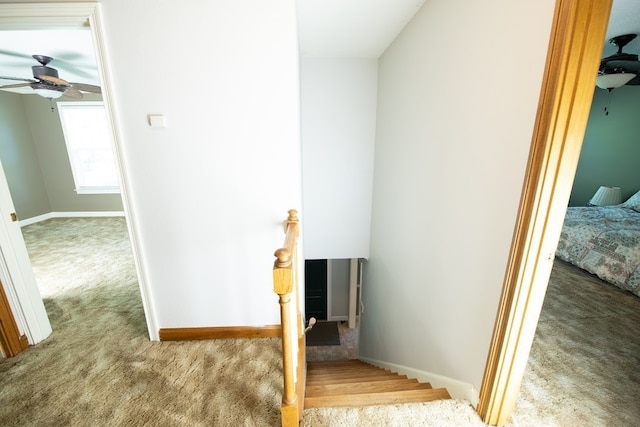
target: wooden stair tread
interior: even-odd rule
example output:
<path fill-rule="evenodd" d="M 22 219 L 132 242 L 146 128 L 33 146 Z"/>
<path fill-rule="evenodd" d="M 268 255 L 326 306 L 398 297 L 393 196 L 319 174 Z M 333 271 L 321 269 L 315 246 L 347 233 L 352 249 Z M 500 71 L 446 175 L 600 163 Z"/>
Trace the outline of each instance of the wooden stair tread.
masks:
<path fill-rule="evenodd" d="M 307 368 L 307 373 L 318 374 L 328 373 L 347 372 L 373 371 L 379 371 L 390 372 L 378 367 L 372 366 L 348 365 L 338 366 L 333 367 L 329 366 L 325 367 L 321 367 Z"/>
<path fill-rule="evenodd" d="M 440 388 L 436 389 L 408 390 L 372 393 L 344 394 L 327 396 L 305 397 L 304 404 L 304 408 L 337 407 L 343 407 L 366 406 L 422 402 L 445 399 L 449 399 L 450 396 L 446 389 Z"/>
<path fill-rule="evenodd" d="M 332 380 L 336 382 L 348 381 L 352 379 L 361 378 L 366 382 L 366 378 L 385 377 L 396 377 L 396 374 L 378 367 L 359 361 L 349 360 L 351 361 L 329 362 L 324 362 L 309 364 L 307 366 L 307 383 L 315 381 Z"/>
<path fill-rule="evenodd" d="M 345 394 L 353 394 L 372 393 L 392 391 L 412 390 L 419 389 L 432 389 L 431 385 L 427 383 L 420 383 L 416 380 L 392 379 L 393 380 L 365 382 L 333 384 L 313 385 L 308 385 L 306 389 L 306 397 L 327 396 Z"/>
<path fill-rule="evenodd" d="M 343 371 L 333 372 L 319 373 L 307 372 L 307 378 L 320 380 L 325 379 L 334 379 L 338 382 L 340 379 L 359 378 L 375 377 L 382 376 L 380 377 L 388 376 L 392 377 L 398 375 L 391 372 L 382 370 L 354 370 L 350 371 Z"/>
<path fill-rule="evenodd" d="M 359 360 L 340 360 L 342 361 L 308 362 L 307 369 L 306 395 L 304 401 L 304 408 L 370 406 L 403 403 L 423 402 L 444 399 L 451 399 L 449 394 L 445 388 L 433 389 L 429 383 L 421 383 L 414 379 L 408 379 L 406 375 L 402 375 L 380 368 Z"/>
<path fill-rule="evenodd" d="M 348 360 L 350 361 L 332 362 L 307 362 L 307 370 L 310 371 L 336 370 L 347 369 L 355 369 L 366 368 L 383 369 L 361 361 Z"/>
<path fill-rule="evenodd" d="M 316 378 L 307 376 L 307 386 L 313 385 L 332 384 L 360 383 L 365 382 L 369 382 L 386 381 L 396 379 L 408 380 L 405 375 L 399 375 L 391 373 L 387 373 L 385 374 L 381 374 L 366 376 L 343 377 L 337 378 L 329 376 L 318 377 Z"/>

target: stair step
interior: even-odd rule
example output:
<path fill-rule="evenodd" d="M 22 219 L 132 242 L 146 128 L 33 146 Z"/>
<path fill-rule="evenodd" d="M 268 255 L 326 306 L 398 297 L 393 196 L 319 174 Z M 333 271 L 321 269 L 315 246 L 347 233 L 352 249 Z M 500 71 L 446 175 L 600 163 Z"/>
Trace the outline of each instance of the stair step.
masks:
<path fill-rule="evenodd" d="M 433 389 L 429 383 L 420 383 L 414 379 L 408 379 L 406 375 L 400 375 L 358 360 L 344 360 L 340 361 L 312 362 L 307 363 L 307 375 L 306 394 L 304 402 L 305 408 L 366 406 L 430 401 L 450 398 L 449 394 L 445 388 Z"/>
<path fill-rule="evenodd" d="M 313 385 L 332 384 L 358 383 L 369 382 L 386 381 L 396 379 L 407 379 L 407 375 L 399 375 L 391 373 L 379 373 L 366 376 L 332 377 L 331 375 L 323 375 L 319 377 L 307 376 L 307 386 Z"/>
<path fill-rule="evenodd" d="M 376 371 L 391 372 L 384 369 L 361 361 L 353 360 L 347 361 L 325 362 L 307 362 L 307 372 L 314 374 L 349 372 L 372 371 Z"/>
<path fill-rule="evenodd" d="M 361 365 L 354 364 L 350 365 L 326 366 L 317 366 L 307 367 L 307 372 L 316 374 L 329 373 L 343 372 L 364 371 L 383 371 L 390 372 L 381 368 L 370 365 Z"/>
<path fill-rule="evenodd" d="M 404 379 L 390 379 L 392 380 L 365 382 L 332 384 L 312 385 L 307 385 L 306 392 L 306 397 L 327 396 L 346 394 L 353 394 L 372 393 L 394 391 L 425 389 L 432 389 L 431 385 L 427 383 L 420 383 L 414 379 L 410 380 Z"/>
<path fill-rule="evenodd" d="M 366 406 L 422 402 L 445 399 L 449 399 L 450 395 L 445 389 L 441 388 L 437 389 L 411 390 L 374 393 L 344 394 L 327 396 L 305 397 L 304 404 L 304 408 L 337 407 L 345 407 Z"/>
<path fill-rule="evenodd" d="M 335 380 L 354 378 L 361 378 L 381 376 L 393 376 L 398 375 L 391 372 L 380 369 L 359 369 L 357 370 L 315 373 L 317 372 L 307 372 L 307 378 L 310 379 L 337 379 Z"/>
<path fill-rule="evenodd" d="M 332 367 L 330 368 L 345 367 L 361 366 L 370 367 L 375 367 L 372 365 L 367 363 L 360 360 L 354 359 L 347 360 L 325 361 L 318 361 L 308 362 L 308 368 L 310 369 Z"/>

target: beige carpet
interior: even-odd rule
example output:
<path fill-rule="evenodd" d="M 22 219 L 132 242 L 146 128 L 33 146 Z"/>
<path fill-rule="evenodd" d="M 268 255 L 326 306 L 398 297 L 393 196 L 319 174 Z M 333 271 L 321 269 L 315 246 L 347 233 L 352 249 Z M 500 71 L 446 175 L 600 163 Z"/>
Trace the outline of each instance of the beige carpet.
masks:
<path fill-rule="evenodd" d="M 23 231 L 54 331 L 50 338 L 15 357 L 0 361 L 0 426 L 278 426 L 282 384 L 279 339 L 172 342 L 149 342 L 123 218 L 53 219 L 26 227 Z M 511 426 L 632 426 L 640 419 L 639 342 L 635 327 L 640 319 L 640 299 L 562 263 L 556 264 Z M 305 411 L 302 426 L 468 426 L 483 425 L 469 404 L 453 400 L 429 403 L 346 409 L 314 409 Z M 357 334 L 351 333 L 350 341 L 357 343 Z M 354 352 L 352 345 L 340 351 Z M 318 360 L 329 356 L 317 353 Z"/>
<path fill-rule="evenodd" d="M 556 260 L 550 281 L 515 411 L 513 426 L 636 426 L 640 424 L 640 338 L 637 333 L 640 322 L 640 298 L 603 282 L 597 278 L 569 264 Z"/>
<path fill-rule="evenodd" d="M 54 332 L 47 340 L 13 358 L 0 361 L 0 426 L 278 426 L 282 391 L 280 339 L 249 339 L 179 342 L 149 342 L 123 218 L 77 219 L 55 219 L 24 227 L 23 232 Z M 460 425 L 458 420 L 478 419 L 473 410 L 462 402 L 452 402 L 332 411 L 314 410 L 305 412 L 304 426 L 373 426 L 383 419 L 386 425 Z"/>
<path fill-rule="evenodd" d="M 307 345 L 306 350 L 306 356 L 308 361 L 324 361 L 333 360 L 358 359 L 358 343 L 359 331 L 358 327 L 349 329 L 346 321 L 338 321 L 338 330 L 340 338 L 340 346 L 311 346 Z"/>
<path fill-rule="evenodd" d="M 124 223 L 122 218 L 56 219 L 26 227 L 24 234 L 53 328 L 53 335 L 42 343 L 0 364 L 0 426 L 157 426 L 274 425 L 277 419 L 281 390 L 280 378 L 279 345 L 278 339 L 204 341 L 173 343 L 149 342 Z M 242 382 L 234 381 L 238 372 L 244 375 Z"/>

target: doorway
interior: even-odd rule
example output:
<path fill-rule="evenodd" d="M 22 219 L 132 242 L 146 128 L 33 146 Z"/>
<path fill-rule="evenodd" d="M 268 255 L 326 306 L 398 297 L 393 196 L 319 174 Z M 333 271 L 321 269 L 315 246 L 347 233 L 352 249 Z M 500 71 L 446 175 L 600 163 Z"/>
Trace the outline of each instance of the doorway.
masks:
<path fill-rule="evenodd" d="M 305 260 L 305 312 L 307 323 L 312 316 L 318 321 L 325 321 L 328 319 L 327 314 L 327 284 L 328 278 L 327 265 L 327 259 L 319 259 L 317 260 Z"/>
<path fill-rule="evenodd" d="M 24 30 L 71 28 L 87 28 L 87 22 L 92 35 L 96 61 L 101 78 L 105 106 L 110 126 L 114 131 L 116 160 L 121 170 L 121 178 L 126 175 L 122 169 L 117 128 L 114 120 L 112 103 L 108 89 L 109 85 L 102 44 L 103 39 L 99 6 L 98 3 L 53 4 L 45 10 L 38 4 L 0 4 L 0 15 L 4 17 L 0 25 L 0 31 L 18 28 Z M 12 314 L 23 329 L 39 331 L 29 343 L 34 344 L 49 336 L 50 331 L 47 316 L 35 312 L 31 307 L 42 306 L 42 300 L 38 294 L 37 287 L 35 293 L 30 280 L 25 280 L 23 276 L 33 275 L 24 243 L 20 238 L 0 240 L 0 250 L 16 259 L 15 265 L 9 265 L 12 275 L 16 278 L 15 283 L 9 283 L 7 294 L 14 309 Z M 148 302 L 148 293 L 138 265 L 138 250 L 135 237 L 135 227 L 129 213 L 126 180 L 123 178 L 121 195 L 128 230 L 130 234 L 133 256 L 136 267 L 136 274 L 142 299 L 148 332 L 151 339 L 157 339 L 157 330 Z M 6 227 L 13 231 L 17 226 L 3 217 L 0 221 Z M 0 178 L 6 186 L 6 177 L 3 173 Z"/>
<path fill-rule="evenodd" d="M 545 294 L 577 164 L 591 104 L 602 46 L 611 8 L 611 0 L 597 1 L 557 0 L 539 104 L 523 191 L 503 287 L 480 393 L 478 411 L 485 423 L 503 425 L 511 416 L 532 343 Z M 594 69 L 593 74 L 579 71 Z"/>

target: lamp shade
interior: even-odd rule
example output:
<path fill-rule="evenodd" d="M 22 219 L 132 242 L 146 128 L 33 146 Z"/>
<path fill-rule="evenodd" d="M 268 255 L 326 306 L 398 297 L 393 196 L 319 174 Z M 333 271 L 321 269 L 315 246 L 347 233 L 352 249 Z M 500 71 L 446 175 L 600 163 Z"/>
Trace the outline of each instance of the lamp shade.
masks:
<path fill-rule="evenodd" d="M 589 202 L 590 205 L 595 206 L 603 206 L 616 205 L 622 203 L 621 196 L 621 191 L 620 187 L 611 187 L 601 186 L 596 192 Z"/>
<path fill-rule="evenodd" d="M 596 84 L 599 88 L 606 89 L 611 89 L 618 88 L 624 85 L 637 76 L 633 73 L 613 73 L 611 74 L 602 74 L 597 76 Z"/>

